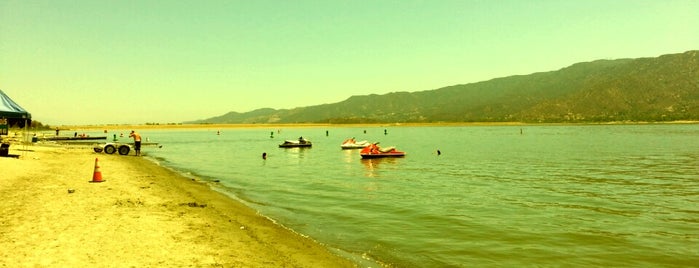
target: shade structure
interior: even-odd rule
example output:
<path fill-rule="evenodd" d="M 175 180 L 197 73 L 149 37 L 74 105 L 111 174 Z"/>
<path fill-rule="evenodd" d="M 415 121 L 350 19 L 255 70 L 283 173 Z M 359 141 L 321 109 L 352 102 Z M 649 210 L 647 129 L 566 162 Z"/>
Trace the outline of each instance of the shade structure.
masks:
<path fill-rule="evenodd" d="M 23 127 L 31 121 L 31 114 L 15 102 L 7 95 L 0 89 L 0 119 L 7 119 L 9 126 L 16 126 Z"/>

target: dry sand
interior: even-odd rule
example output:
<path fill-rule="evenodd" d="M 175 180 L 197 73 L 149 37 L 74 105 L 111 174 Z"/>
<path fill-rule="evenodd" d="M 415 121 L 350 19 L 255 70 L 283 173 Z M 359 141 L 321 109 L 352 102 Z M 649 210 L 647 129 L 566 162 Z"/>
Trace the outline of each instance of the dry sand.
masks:
<path fill-rule="evenodd" d="M 142 157 L 96 154 L 88 147 L 51 147 L 35 145 L 25 146 L 15 144 L 10 147 L 10 154 L 22 155 L 19 159 L 0 157 L 0 267 L 276 267 L 355 267 L 354 263 L 333 253 L 318 243 L 275 224 L 255 211 L 211 189 L 207 185 L 179 175 Z M 96 157 L 104 182 L 91 183 Z"/>

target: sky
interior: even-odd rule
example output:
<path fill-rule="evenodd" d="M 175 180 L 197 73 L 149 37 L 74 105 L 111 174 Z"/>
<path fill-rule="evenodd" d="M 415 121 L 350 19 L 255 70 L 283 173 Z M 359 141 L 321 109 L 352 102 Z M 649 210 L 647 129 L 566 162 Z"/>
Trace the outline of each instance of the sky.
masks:
<path fill-rule="evenodd" d="M 246 112 L 261 108 L 285 109 L 340 102 L 354 95 L 382 94 L 401 91 L 413 92 L 471 83 L 507 76 L 557 70 L 576 63 L 604 59 L 653 57 L 699 49 L 699 0 L 587 0 L 583 1 L 531 0 L 206 0 L 109 0 L 0 0 L 0 89 L 32 114 L 33 119 L 49 125 L 176 123 L 219 116 L 232 111 Z"/>

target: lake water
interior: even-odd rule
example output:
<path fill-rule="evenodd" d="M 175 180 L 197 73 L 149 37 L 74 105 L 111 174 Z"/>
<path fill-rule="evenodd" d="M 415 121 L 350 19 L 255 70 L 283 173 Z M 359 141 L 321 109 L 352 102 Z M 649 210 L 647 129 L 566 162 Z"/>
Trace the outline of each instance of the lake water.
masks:
<path fill-rule="evenodd" d="M 141 135 L 161 144 L 162 148 L 144 147 L 144 153 L 164 165 L 206 180 L 220 180 L 221 189 L 278 222 L 358 260 L 368 260 L 397 267 L 526 266 L 693 266 L 699 264 L 699 125 L 591 125 L 582 126 L 352 127 L 313 127 L 269 129 L 144 130 Z M 403 158 L 362 160 L 358 150 L 340 150 L 341 141 L 350 137 L 394 146 L 408 154 Z M 314 147 L 307 149 L 282 149 L 277 146 L 286 139 L 296 139 L 300 136 L 311 140 Z M 376 265 L 366 261 L 363 266 Z"/>

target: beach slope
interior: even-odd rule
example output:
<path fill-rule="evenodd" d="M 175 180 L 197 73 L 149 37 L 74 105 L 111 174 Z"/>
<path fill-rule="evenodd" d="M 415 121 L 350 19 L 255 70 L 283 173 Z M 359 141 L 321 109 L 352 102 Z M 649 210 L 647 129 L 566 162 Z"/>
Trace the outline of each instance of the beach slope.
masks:
<path fill-rule="evenodd" d="M 354 263 L 333 253 L 318 243 L 275 224 L 255 211 L 199 182 L 187 178 L 140 157 L 98 154 L 85 147 L 68 147 L 20 146 L 11 147 L 10 153 L 22 155 L 19 159 L 0 157 L 0 249 L 0 267 L 32 266 L 67 267 L 313 267 L 355 267 Z M 92 182 L 96 158 L 99 159 L 100 172 L 104 181 L 99 183 Z"/>

